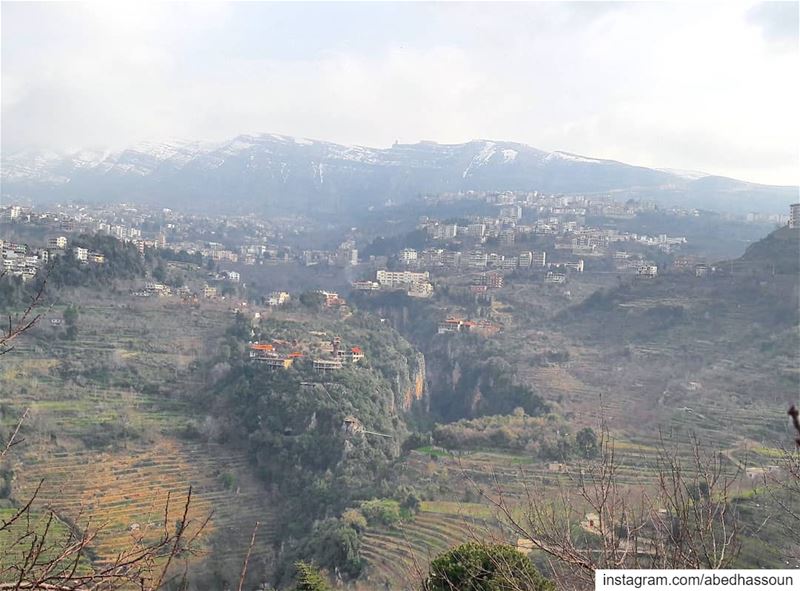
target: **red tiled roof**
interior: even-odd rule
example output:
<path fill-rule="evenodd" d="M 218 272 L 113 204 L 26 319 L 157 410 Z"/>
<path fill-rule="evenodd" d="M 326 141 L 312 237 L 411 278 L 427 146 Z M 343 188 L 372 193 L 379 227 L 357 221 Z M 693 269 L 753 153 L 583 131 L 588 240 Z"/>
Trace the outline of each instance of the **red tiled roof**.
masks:
<path fill-rule="evenodd" d="M 273 345 L 269 344 L 265 344 L 255 343 L 250 346 L 251 350 L 270 351 L 274 350 L 274 349 Z"/>

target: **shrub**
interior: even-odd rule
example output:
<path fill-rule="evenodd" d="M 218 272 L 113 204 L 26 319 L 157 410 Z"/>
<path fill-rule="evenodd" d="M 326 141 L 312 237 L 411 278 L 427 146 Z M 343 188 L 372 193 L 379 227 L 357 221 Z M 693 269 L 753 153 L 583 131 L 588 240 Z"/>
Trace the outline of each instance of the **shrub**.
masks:
<path fill-rule="evenodd" d="M 343 512 L 341 519 L 344 524 L 354 529 L 359 533 L 363 532 L 367 526 L 367 518 L 357 509 L 350 508 Z"/>
<path fill-rule="evenodd" d="M 380 524 L 389 526 L 401 521 L 401 515 L 400 506 L 397 501 L 389 499 L 374 499 L 362 503 L 360 508 L 362 513 L 366 518 L 369 524 Z"/>
<path fill-rule="evenodd" d="M 541 575 L 529 559 L 511 546 L 499 544 L 493 545 L 478 543 L 469 543 L 457 547 L 440 555 L 431 563 L 428 576 L 423 585 L 424 591 L 452 591 L 456 588 L 460 591 L 499 591 L 509 589 L 517 591 L 555 591 L 555 586 Z"/>

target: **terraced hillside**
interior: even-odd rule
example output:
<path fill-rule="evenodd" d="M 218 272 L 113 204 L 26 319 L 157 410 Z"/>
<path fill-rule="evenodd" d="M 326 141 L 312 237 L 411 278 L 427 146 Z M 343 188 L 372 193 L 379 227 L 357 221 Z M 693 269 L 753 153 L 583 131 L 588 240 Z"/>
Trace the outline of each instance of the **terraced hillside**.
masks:
<path fill-rule="evenodd" d="M 97 300 L 80 304 L 79 334 L 73 342 L 58 337 L 58 327 L 50 326 L 49 318 L 60 318 L 61 306 L 54 306 L 31 333 L 18 340 L 13 351 L 3 357 L 0 372 L 3 430 L 28 408 L 24 431 L 25 443 L 15 448 L 13 495 L 19 499 L 29 498 L 41 480 L 43 484 L 34 507 L 52 509 L 62 518 L 82 526 L 91 515 L 92 528 L 100 529 L 93 548 L 99 562 L 106 562 L 135 539 L 157 535 L 170 496 L 169 523 L 179 518 L 189 486 L 193 492 L 190 516 L 196 525 L 212 515 L 203 534 L 207 550 L 213 547 L 215 564 L 228 564 L 238 573 L 256 520 L 261 523 L 251 563 L 267 567 L 272 561 L 272 506 L 261 484 L 252 476 L 245 453 L 219 444 L 188 440 L 183 434 L 189 424 L 202 424 L 204 417 L 195 415 L 183 395 L 199 385 L 193 383 L 188 364 L 202 357 L 229 325 L 230 314 L 224 306 L 208 305 L 201 309 L 161 301 L 143 302 L 124 297 L 113 300 Z"/>
<path fill-rule="evenodd" d="M 512 542 L 510 536 L 504 534 L 485 506 L 478 504 L 450 502 L 424 502 L 419 514 L 411 521 L 392 528 L 374 528 L 367 531 L 363 538 L 361 556 L 367 561 L 368 567 L 357 589 L 386 589 L 408 591 L 419 588 L 418 581 L 427 570 L 427 565 L 438 554 L 450 548 L 469 541 L 494 539 Z"/>
<path fill-rule="evenodd" d="M 236 554 L 245 549 L 256 520 L 264 524 L 260 529 L 262 539 L 270 540 L 271 511 L 258 484 L 246 477 L 249 471 L 242 453 L 233 453 L 217 445 L 189 444 L 165 437 L 144 446 L 133 445 L 123 450 L 93 451 L 55 451 L 40 456 L 37 460 L 19 461 L 13 467 L 18 476 L 17 497 L 29 499 L 40 481 L 44 483 L 37 497 L 37 506 L 52 509 L 61 516 L 81 526 L 89 515 L 99 531 L 94 548 L 100 563 L 110 561 L 119 552 L 130 546 L 134 539 L 153 539 L 159 535 L 169 495 L 169 524 L 180 518 L 188 488 L 192 486 L 193 494 L 189 517 L 198 526 L 211 514 L 203 536 L 212 537 L 218 529 L 240 534 L 241 547 L 230 547 L 229 554 Z M 235 475 L 235 488 L 225 487 L 225 474 Z M 257 555 L 268 555 L 268 548 L 264 544 L 257 549 Z"/>
<path fill-rule="evenodd" d="M 449 453 L 438 447 L 411 452 L 402 464 L 402 477 L 424 494 L 447 500 L 425 501 L 415 520 L 393 528 L 370 528 L 363 537 L 361 555 L 368 564 L 362 589 L 411 590 L 432 557 L 449 548 L 470 540 L 489 540 L 517 544 L 518 536 L 507 526 L 508 520 L 486 497 L 502 503 L 524 525 L 524 513 L 531 499 L 559 498 L 564 491 L 577 492 L 578 466 L 560 462 L 543 462 L 520 453 L 489 451 Z M 641 441 L 615 440 L 616 479 L 621 486 L 628 486 L 636 499 L 643 490 L 652 492 L 658 477 L 660 450 Z M 751 441 L 722 451 L 722 472 L 733 479 L 732 495 L 748 500 L 763 482 L 760 476 L 780 450 L 761 447 Z M 674 449 L 688 476 L 694 471 L 691 448 L 685 445 Z M 574 507 L 578 512 L 591 510 L 588 505 L 583 508 Z M 573 495 L 573 501 L 582 504 L 579 496 Z"/>

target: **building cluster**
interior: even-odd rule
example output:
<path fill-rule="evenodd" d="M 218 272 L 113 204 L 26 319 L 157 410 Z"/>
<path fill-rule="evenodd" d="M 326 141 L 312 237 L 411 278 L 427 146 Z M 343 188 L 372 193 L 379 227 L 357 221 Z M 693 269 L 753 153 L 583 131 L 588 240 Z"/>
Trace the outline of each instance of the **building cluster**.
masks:
<path fill-rule="evenodd" d="M 584 272 L 586 259 L 601 269 L 647 276 L 653 263 L 646 255 L 649 248 L 672 254 L 686 244 L 686 237 L 663 235 L 651 236 L 591 225 L 587 220 L 595 218 L 626 219 L 656 209 L 656 204 L 631 200 L 621 203 L 607 197 L 563 196 L 544 195 L 537 192 L 514 192 L 492 193 L 469 192 L 439 195 L 428 199 L 443 200 L 474 199 L 483 200 L 497 207 L 496 215 L 472 216 L 454 221 L 443 221 L 426 217 L 421 218 L 418 227 L 425 231 L 429 241 L 440 241 L 444 243 L 423 249 L 404 248 L 391 257 L 395 268 L 416 271 L 429 271 L 442 274 L 479 270 L 472 283 L 490 289 L 498 282 L 487 271 L 497 273 L 528 272 L 538 274 L 545 283 L 565 283 L 569 273 Z M 377 289 L 374 285 L 364 282 L 354 286 L 359 289 Z"/>
<path fill-rule="evenodd" d="M 791 213 L 789 216 L 782 214 L 771 214 L 751 212 L 745 215 L 745 220 L 752 223 L 775 224 L 784 225 L 791 222 Z M 795 227 L 800 227 L 800 226 L 792 226 Z"/>
<path fill-rule="evenodd" d="M 426 271 L 422 272 L 408 271 L 390 271 L 385 269 L 381 269 L 376 272 L 376 281 L 358 281 L 351 283 L 353 289 L 364 291 L 389 290 L 405 290 L 408 296 L 415 297 L 426 298 L 432 295 L 434 290 L 432 285 L 429 280 L 429 273 Z"/>
<path fill-rule="evenodd" d="M 68 247 L 68 239 L 64 236 L 55 236 L 47 239 L 47 246 L 43 248 L 32 248 L 27 244 L 11 242 L 0 239 L 0 250 L 2 254 L 2 273 L 11 276 L 20 277 L 24 282 L 33 278 L 43 266 L 56 257 L 63 255 L 69 251 L 76 260 L 85 264 L 105 264 L 105 255 L 79 246 Z"/>
<path fill-rule="evenodd" d="M 291 297 L 289 293 L 284 291 L 273 291 L 265 297 L 264 302 L 267 306 L 274 307 L 282 306 L 290 301 Z"/>
<path fill-rule="evenodd" d="M 363 350 L 357 346 L 344 346 L 340 337 L 336 336 L 329 340 L 303 343 L 288 343 L 284 341 L 276 340 L 269 343 L 257 342 L 249 344 L 249 358 L 252 362 L 257 363 L 272 369 L 289 369 L 297 360 L 307 357 L 311 358 L 312 369 L 321 373 L 325 373 L 341 369 L 347 365 L 360 363 L 365 357 Z"/>
<path fill-rule="evenodd" d="M 502 329 L 501 325 L 485 319 L 477 320 L 471 320 L 454 317 L 450 317 L 438 323 L 437 334 L 460 333 L 469 333 L 489 337 L 499 333 Z"/>
<path fill-rule="evenodd" d="M 46 249 L 40 249 L 36 250 L 30 249 L 27 244 L 23 244 L 6 241 L 0 239 L 0 248 L 2 251 L 2 274 L 10 276 L 21 277 L 23 281 L 27 281 L 35 276 L 41 266 L 49 260 L 50 252 Z"/>

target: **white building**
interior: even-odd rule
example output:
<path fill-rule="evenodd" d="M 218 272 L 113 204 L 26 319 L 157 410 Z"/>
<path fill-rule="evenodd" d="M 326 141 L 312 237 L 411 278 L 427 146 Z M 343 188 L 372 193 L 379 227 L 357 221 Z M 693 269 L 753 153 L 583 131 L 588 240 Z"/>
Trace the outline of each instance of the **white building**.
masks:
<path fill-rule="evenodd" d="M 658 273 L 658 266 L 654 265 L 645 264 L 638 267 L 637 276 L 651 278 L 656 277 Z"/>
<path fill-rule="evenodd" d="M 282 305 L 290 300 L 290 293 L 283 291 L 274 291 L 267 296 L 266 301 L 267 305 L 274 307 Z"/>
<path fill-rule="evenodd" d="M 57 237 L 52 237 L 48 239 L 48 248 L 55 249 L 60 249 L 62 250 L 66 248 L 67 244 L 67 238 L 64 236 L 59 236 Z"/>
<path fill-rule="evenodd" d="M 431 283 L 427 281 L 419 281 L 411 284 L 407 292 L 410 297 L 414 297 L 425 298 L 430 297 L 433 293 L 433 287 Z"/>
<path fill-rule="evenodd" d="M 485 224 L 481 223 L 474 223 L 466 226 L 465 234 L 470 237 L 477 238 L 482 238 L 485 234 L 486 228 Z"/>
<path fill-rule="evenodd" d="M 800 203 L 795 203 L 790 205 L 789 226 L 791 228 L 800 228 Z"/>
<path fill-rule="evenodd" d="M 75 258 L 80 261 L 88 261 L 88 249 L 79 247 L 74 247 L 73 251 Z"/>
<path fill-rule="evenodd" d="M 402 250 L 399 254 L 399 258 L 404 264 L 408 264 L 418 259 L 418 254 L 416 250 L 409 248 L 407 248 Z"/>
<path fill-rule="evenodd" d="M 488 261 L 488 257 L 487 253 L 480 251 L 474 251 L 468 254 L 467 265 L 472 268 L 486 268 Z"/>
<path fill-rule="evenodd" d="M 567 269 L 578 272 L 582 273 L 584 270 L 584 259 L 580 259 L 576 262 L 566 262 L 563 266 Z"/>
<path fill-rule="evenodd" d="M 505 220 L 516 221 L 522 218 L 522 206 L 514 204 L 501 207 L 500 212 L 500 218 Z"/>
<path fill-rule="evenodd" d="M 546 273 L 545 283 L 552 284 L 562 284 L 566 282 L 566 275 L 562 273 L 558 273 L 550 271 Z"/>
<path fill-rule="evenodd" d="M 390 288 L 397 287 L 408 286 L 414 283 L 421 282 L 427 282 L 429 278 L 429 272 L 419 272 L 405 271 L 397 272 L 385 270 L 378 270 L 376 277 L 381 286 Z"/>

